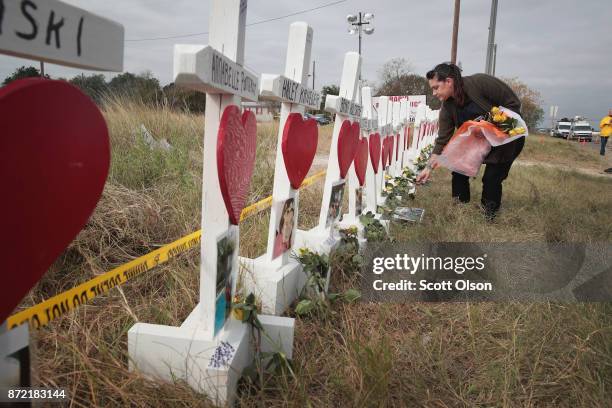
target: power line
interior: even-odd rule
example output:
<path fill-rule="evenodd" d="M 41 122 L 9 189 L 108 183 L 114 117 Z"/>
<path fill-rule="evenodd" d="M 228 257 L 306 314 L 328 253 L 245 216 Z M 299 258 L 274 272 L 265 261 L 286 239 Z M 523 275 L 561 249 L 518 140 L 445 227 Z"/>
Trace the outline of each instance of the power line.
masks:
<path fill-rule="evenodd" d="M 247 24 L 245 26 L 250 26 L 257 25 L 269 22 L 283 19 L 289 17 L 317 10 L 338 4 L 348 1 L 346 0 L 339 0 L 312 8 L 299 11 L 285 15 L 277 17 L 262 20 Z M 204 35 L 206 35 L 210 32 L 206 31 L 207 32 L 192 33 L 190 34 L 174 35 L 162 37 L 157 37 L 134 39 L 126 39 L 125 42 L 134 42 L 149 41 L 162 40 L 183 38 L 194 37 Z"/>

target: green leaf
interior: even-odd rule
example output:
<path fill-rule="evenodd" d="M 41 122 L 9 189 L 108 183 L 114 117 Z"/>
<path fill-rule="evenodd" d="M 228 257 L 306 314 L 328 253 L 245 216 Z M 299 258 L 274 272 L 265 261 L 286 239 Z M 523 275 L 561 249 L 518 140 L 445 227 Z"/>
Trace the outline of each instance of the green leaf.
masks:
<path fill-rule="evenodd" d="M 355 289 L 348 289 L 344 294 L 344 298 L 348 303 L 352 303 L 361 298 L 361 293 L 359 290 Z"/>
<path fill-rule="evenodd" d="M 311 313 L 314 307 L 314 303 L 310 300 L 306 299 L 301 301 L 300 301 L 296 307 L 295 311 L 297 315 L 302 316 L 307 315 Z"/>
<path fill-rule="evenodd" d="M 331 301 L 335 301 L 340 295 L 341 294 L 335 293 L 329 293 L 328 295 L 328 299 Z"/>

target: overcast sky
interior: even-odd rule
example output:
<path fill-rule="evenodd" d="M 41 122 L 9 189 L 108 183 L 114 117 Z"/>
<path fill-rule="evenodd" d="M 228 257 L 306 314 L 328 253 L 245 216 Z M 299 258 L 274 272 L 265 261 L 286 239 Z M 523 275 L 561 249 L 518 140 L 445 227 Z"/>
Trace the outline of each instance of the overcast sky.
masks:
<path fill-rule="evenodd" d="M 551 104 L 558 105 L 560 116 L 586 115 L 594 126 L 612 105 L 612 5 L 610 0 L 500 0 L 499 4 L 496 35 L 497 53 L 496 76 L 517 77 L 542 94 L 546 115 Z M 258 73 L 282 73 L 289 25 L 292 21 L 307 21 L 314 29 L 313 58 L 316 62 L 316 86 L 339 83 L 344 52 L 357 50 L 358 38 L 347 33 L 346 14 L 362 11 L 375 13 L 374 35 L 364 37 L 362 77 L 371 81 L 378 81 L 378 72 L 383 63 L 394 57 L 403 57 L 410 61 L 416 73 L 423 75 L 437 63 L 449 60 L 454 0 L 347 0 L 334 5 L 298 15 L 247 27 L 245 64 Z M 177 39 L 149 41 L 132 41 L 128 40 L 206 32 L 208 28 L 209 0 L 64 0 L 69 3 L 119 22 L 125 26 L 125 70 L 132 72 L 152 71 L 163 85 L 172 81 L 173 45 L 177 43 L 207 44 L 207 34 Z M 458 59 L 464 68 L 464 75 L 484 71 L 491 0 L 464 0 L 461 5 L 458 50 Z M 247 24 L 337 2 L 333 0 L 300 1 L 296 0 L 250 0 L 248 4 Z M 0 80 L 22 65 L 28 65 L 30 61 L 0 55 Z M 83 71 L 47 64 L 46 71 L 52 76 L 71 77 Z"/>

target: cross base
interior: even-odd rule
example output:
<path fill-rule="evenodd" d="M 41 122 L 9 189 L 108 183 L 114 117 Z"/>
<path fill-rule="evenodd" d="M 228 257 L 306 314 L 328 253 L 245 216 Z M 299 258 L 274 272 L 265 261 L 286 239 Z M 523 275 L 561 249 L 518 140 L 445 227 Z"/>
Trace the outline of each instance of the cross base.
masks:
<path fill-rule="evenodd" d="M 198 327 L 199 313 L 199 304 L 180 327 L 140 323 L 135 324 L 128 332 L 128 350 L 130 359 L 129 366 L 130 370 L 138 370 L 152 378 L 173 382 L 179 379 L 186 381 L 195 391 L 205 394 L 218 405 L 231 405 L 236 397 L 237 385 L 243 371 L 253 361 L 254 353 L 250 327 L 240 321 L 230 318 L 223 329 L 210 341 Z M 294 319 L 282 317 L 260 315 L 259 319 L 263 325 L 265 333 L 277 344 L 272 344 L 266 337 L 262 335 L 262 352 L 282 351 L 288 359 L 292 358 L 294 330 Z"/>
<path fill-rule="evenodd" d="M 29 386 L 29 384 L 22 384 L 23 370 L 30 371 L 29 365 L 23 366 L 24 362 L 19 360 L 16 356 L 17 353 L 29 346 L 29 328 L 26 323 L 9 331 L 4 332 L 6 323 L 0 326 L 0 389 L 6 389 Z"/>
<path fill-rule="evenodd" d="M 340 229 L 345 229 L 351 227 L 357 227 L 357 237 L 360 248 L 367 242 L 364 236 L 364 227 L 359 218 L 353 215 L 345 214 L 344 213 L 342 221 L 337 224 Z M 363 212 L 367 212 L 367 209 Z"/>
<path fill-rule="evenodd" d="M 294 248 L 298 249 L 305 247 L 320 254 L 324 254 L 328 255 L 340 244 L 340 237 L 333 234 L 328 230 L 317 227 L 307 231 L 296 229 L 296 235 L 294 243 Z"/>
<path fill-rule="evenodd" d="M 243 281 L 246 288 L 246 293 L 255 293 L 256 299 L 261 300 L 262 312 L 273 315 L 280 315 L 298 298 L 307 278 L 300 263 L 291 258 L 286 265 L 278 267 L 270 264 L 266 254 L 255 259 L 243 258 L 239 258 L 240 265 L 247 271 L 243 273 Z"/>

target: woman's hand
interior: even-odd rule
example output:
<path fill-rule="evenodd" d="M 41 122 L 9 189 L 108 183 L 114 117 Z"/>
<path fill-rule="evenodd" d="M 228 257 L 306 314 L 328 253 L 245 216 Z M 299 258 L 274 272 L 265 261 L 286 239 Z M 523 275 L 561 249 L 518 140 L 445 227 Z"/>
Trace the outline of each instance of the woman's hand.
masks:
<path fill-rule="evenodd" d="M 419 173 L 416 179 L 417 184 L 423 184 L 427 182 L 431 176 L 432 170 L 439 166 L 438 159 L 439 155 L 435 154 L 432 154 L 429 160 L 426 168 Z"/>
<path fill-rule="evenodd" d="M 423 169 L 418 175 L 416 179 L 416 183 L 418 184 L 422 184 L 426 183 L 429 179 L 431 175 L 431 170 L 428 168 Z"/>

